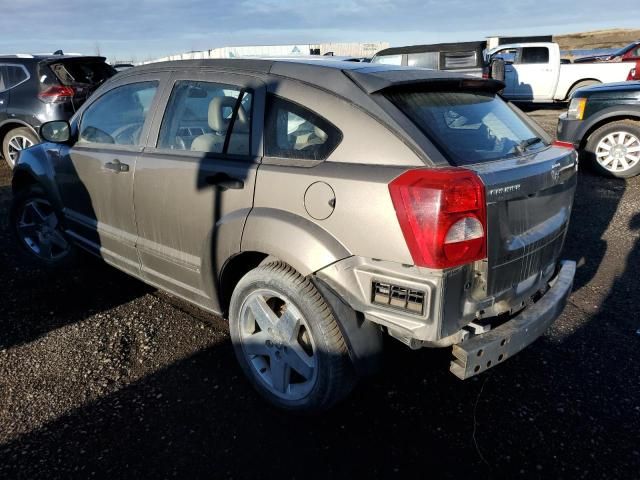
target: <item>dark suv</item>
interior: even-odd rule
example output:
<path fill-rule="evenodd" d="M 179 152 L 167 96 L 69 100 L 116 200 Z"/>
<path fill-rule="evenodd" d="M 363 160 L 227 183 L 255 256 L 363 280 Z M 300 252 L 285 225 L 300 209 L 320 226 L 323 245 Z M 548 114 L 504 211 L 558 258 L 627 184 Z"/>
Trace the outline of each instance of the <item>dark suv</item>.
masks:
<path fill-rule="evenodd" d="M 69 119 L 79 107 L 98 86 L 117 72 L 106 63 L 104 57 L 69 56 L 61 55 L 44 56 L 22 55 L 0 56 L 0 139 L 3 157 L 13 169 L 19 151 L 40 141 L 38 131 L 41 124 L 48 121 Z"/>
<path fill-rule="evenodd" d="M 567 111 L 560 116 L 557 131 L 558 140 L 573 144 L 580 152 L 581 156 L 601 174 L 621 178 L 628 178 L 640 174 L 640 82 L 628 81 L 627 82 L 597 85 L 580 89 L 574 94 Z"/>

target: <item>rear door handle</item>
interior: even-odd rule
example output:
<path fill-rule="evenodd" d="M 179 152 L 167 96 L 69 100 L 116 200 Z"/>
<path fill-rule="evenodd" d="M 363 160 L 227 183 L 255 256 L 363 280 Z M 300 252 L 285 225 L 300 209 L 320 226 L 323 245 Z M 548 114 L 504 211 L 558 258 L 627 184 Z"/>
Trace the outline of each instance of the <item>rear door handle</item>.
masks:
<path fill-rule="evenodd" d="M 233 189 L 240 189 L 244 188 L 244 183 L 242 180 L 232 177 L 225 173 L 216 173 L 216 174 L 208 176 L 205 178 L 207 184 L 215 186 L 222 190 Z"/>
<path fill-rule="evenodd" d="M 104 168 L 108 170 L 111 170 L 117 173 L 124 172 L 128 172 L 129 170 L 129 165 L 121 162 L 117 159 L 114 159 L 113 162 L 108 162 L 104 164 Z"/>

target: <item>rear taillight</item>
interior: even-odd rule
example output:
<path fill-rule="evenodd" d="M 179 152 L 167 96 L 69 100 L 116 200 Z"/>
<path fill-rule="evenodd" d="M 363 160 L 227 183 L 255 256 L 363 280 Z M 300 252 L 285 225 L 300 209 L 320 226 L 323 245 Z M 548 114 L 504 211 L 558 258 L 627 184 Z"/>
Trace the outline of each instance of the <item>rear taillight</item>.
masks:
<path fill-rule="evenodd" d="M 56 86 L 52 86 L 40 92 L 38 96 L 41 100 L 47 103 L 58 103 L 70 100 L 75 94 L 75 90 L 69 86 L 65 86 L 60 85 Z"/>
<path fill-rule="evenodd" d="M 445 168 L 441 169 L 423 169 L 409 170 L 392 181 L 389 185 L 390 194 L 405 240 L 416 265 L 437 269 L 450 268 L 486 258 L 486 206 L 484 185 L 479 177 L 472 171 L 460 168 Z"/>
<path fill-rule="evenodd" d="M 637 67 L 633 68 L 632 68 L 629 73 L 627 79 L 627 81 L 640 80 L 640 69 Z"/>

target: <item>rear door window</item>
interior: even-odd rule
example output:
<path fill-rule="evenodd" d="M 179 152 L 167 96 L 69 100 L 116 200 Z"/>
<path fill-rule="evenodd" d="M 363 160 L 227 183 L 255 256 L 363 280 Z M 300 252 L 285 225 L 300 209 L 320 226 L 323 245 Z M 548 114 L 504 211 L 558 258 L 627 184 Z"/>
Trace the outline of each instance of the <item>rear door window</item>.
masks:
<path fill-rule="evenodd" d="M 519 64 L 544 64 L 549 63 L 549 49 L 546 47 L 523 47 Z"/>
<path fill-rule="evenodd" d="M 542 140 L 535 140 L 537 135 L 501 98 L 491 93 L 455 91 L 402 91 L 387 94 L 388 98 L 410 118 L 431 140 L 443 153 L 453 165 L 465 165 L 481 163 L 521 154 L 525 147 L 531 150 L 547 146 Z"/>
<path fill-rule="evenodd" d="M 313 112 L 295 103 L 276 96 L 269 96 L 265 124 L 265 155 L 275 157 L 298 159 L 325 160 L 342 140 L 342 134 L 337 128 L 325 119 Z"/>
<path fill-rule="evenodd" d="M 224 153 L 239 155 L 250 155 L 250 128 L 252 108 L 252 94 L 236 86 L 209 82 L 193 81 L 178 81 L 175 85 L 168 104 L 161 128 L 158 144 L 158 148 L 199 152 Z"/>
<path fill-rule="evenodd" d="M 0 91 L 3 91 L 11 89 L 27 80 L 29 77 L 24 67 L 17 65 L 0 65 Z"/>

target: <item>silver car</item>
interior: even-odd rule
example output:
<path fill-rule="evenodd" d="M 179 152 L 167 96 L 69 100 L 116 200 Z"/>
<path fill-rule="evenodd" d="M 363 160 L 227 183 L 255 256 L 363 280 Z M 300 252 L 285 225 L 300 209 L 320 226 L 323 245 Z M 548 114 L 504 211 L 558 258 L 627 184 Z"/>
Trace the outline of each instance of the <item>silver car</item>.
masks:
<path fill-rule="evenodd" d="M 142 280 L 229 319 L 232 340 L 240 365 L 253 385 L 269 402 L 287 410 L 323 410 L 345 397 L 359 377 L 373 373 L 379 364 L 385 334 L 413 348 L 452 347 L 451 372 L 463 380 L 497 365 L 537 339 L 559 315 L 571 290 L 575 264 L 559 260 L 571 212 L 578 159 L 573 149 L 552 142 L 538 126 L 496 94 L 503 86 L 500 82 L 413 68 L 332 61 L 254 60 L 209 60 L 160 63 L 130 69 L 107 81 L 68 122 L 49 122 L 40 129 L 45 142 L 22 152 L 14 172 L 11 218 L 16 237 L 26 252 L 52 267 L 70 263 L 79 248 Z"/>

